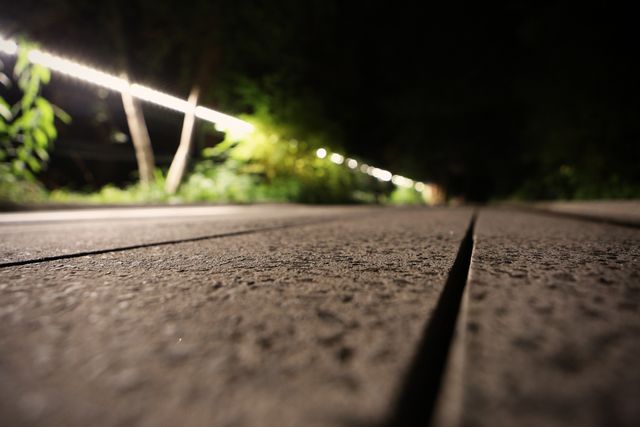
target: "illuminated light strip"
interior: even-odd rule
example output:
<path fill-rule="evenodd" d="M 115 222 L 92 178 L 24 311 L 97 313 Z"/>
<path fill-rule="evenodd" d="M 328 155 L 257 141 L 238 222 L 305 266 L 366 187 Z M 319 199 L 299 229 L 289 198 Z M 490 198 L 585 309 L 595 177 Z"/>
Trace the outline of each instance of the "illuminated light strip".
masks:
<path fill-rule="evenodd" d="M 374 167 L 371 172 L 370 174 L 376 178 L 382 181 L 386 182 L 391 181 L 392 177 L 392 173 L 386 170 Z"/>
<path fill-rule="evenodd" d="M 411 179 L 398 175 L 393 175 L 391 180 L 394 185 L 406 188 L 414 188 L 414 181 Z"/>
<path fill-rule="evenodd" d="M 186 114 L 193 108 L 188 101 L 159 91 L 136 83 L 130 84 L 127 80 L 65 58 L 37 49 L 29 51 L 28 57 L 29 61 L 35 64 L 41 65 L 51 70 L 113 91 L 122 93 L 127 91 L 135 98 L 166 108 Z M 253 131 L 254 127 L 249 123 L 239 119 L 202 106 L 196 106 L 195 111 L 195 116 L 203 120 L 213 123 L 218 130 L 231 133 L 237 136 L 245 135 Z M 14 41 L 0 36 L 0 52 L 9 55 L 16 55 L 20 47 Z"/>
<path fill-rule="evenodd" d="M 201 119 L 214 123 L 219 131 L 227 131 L 235 134 L 239 136 L 250 133 L 254 130 L 253 125 L 244 121 L 202 106 L 195 107 L 195 116 Z"/>
<path fill-rule="evenodd" d="M 129 83 L 125 80 L 84 65 L 37 50 L 33 50 L 28 53 L 28 58 L 32 63 L 40 65 L 65 75 L 82 80 L 113 91 L 122 92 L 128 89 Z"/>
<path fill-rule="evenodd" d="M 330 161 L 336 164 L 344 164 L 351 169 L 358 170 L 362 173 L 367 174 L 383 182 L 390 182 L 398 187 L 409 188 L 424 194 L 429 200 L 433 194 L 433 185 L 427 184 L 399 175 L 395 175 L 386 170 L 374 167 L 364 163 L 359 165 L 357 160 L 350 158 L 346 158 L 342 155 L 338 153 L 330 153 L 326 148 L 317 148 L 315 155 L 320 159 L 324 159 L 328 157 Z"/>
<path fill-rule="evenodd" d="M 150 88 L 137 84 L 131 84 L 129 89 L 132 96 L 145 101 L 186 114 L 193 109 L 192 105 L 187 101 L 171 95 L 166 94 Z"/>

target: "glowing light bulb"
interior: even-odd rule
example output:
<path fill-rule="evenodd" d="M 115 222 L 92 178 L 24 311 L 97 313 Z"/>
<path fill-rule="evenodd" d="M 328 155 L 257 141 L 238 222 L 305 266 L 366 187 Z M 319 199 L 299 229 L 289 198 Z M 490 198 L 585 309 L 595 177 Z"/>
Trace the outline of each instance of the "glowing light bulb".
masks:
<path fill-rule="evenodd" d="M 13 40 L 5 39 L 1 37 L 0 37 L 0 52 L 1 52 L 8 55 L 13 55 L 17 54 L 18 46 Z"/>
<path fill-rule="evenodd" d="M 388 171 L 382 169 L 376 168 L 372 168 L 372 170 L 370 174 L 376 178 L 381 181 L 385 181 L 386 182 L 391 180 L 392 178 L 392 174 Z"/>
<path fill-rule="evenodd" d="M 394 185 L 401 187 L 408 188 L 412 188 L 414 184 L 414 181 L 408 178 L 398 175 L 393 175 L 391 180 Z"/>
<path fill-rule="evenodd" d="M 320 148 L 316 150 L 316 156 L 321 159 L 323 159 L 327 156 L 327 152 L 326 149 L 322 148 Z"/>
<path fill-rule="evenodd" d="M 344 161 L 344 157 L 341 155 L 337 153 L 333 153 L 330 155 L 330 159 L 333 163 L 338 164 L 338 165 L 343 163 Z"/>

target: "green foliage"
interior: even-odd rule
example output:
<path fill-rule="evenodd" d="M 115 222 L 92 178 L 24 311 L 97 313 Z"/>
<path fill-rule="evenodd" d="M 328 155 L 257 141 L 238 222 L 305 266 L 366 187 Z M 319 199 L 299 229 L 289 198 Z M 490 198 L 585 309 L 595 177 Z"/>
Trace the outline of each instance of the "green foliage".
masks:
<path fill-rule="evenodd" d="M 294 128 L 282 125 L 269 114 L 265 108 L 258 113 L 247 119 L 256 127 L 251 134 L 241 137 L 234 137 L 232 133 L 228 133 L 225 140 L 215 146 L 203 149 L 203 159 L 197 161 L 176 194 L 170 197 L 164 190 L 164 174 L 156 170 L 156 181 L 147 187 L 136 183 L 122 190 L 110 185 L 93 194 L 86 195 L 59 190 L 53 191 L 50 196 L 51 200 L 64 203 L 98 203 L 123 204 L 138 203 L 223 202 L 241 203 L 264 202 L 424 204 L 421 194 L 412 189 L 396 189 L 389 183 L 383 183 L 325 159 L 318 159 L 315 153 L 318 147 L 327 145 L 327 137 L 317 133 L 303 141 L 297 138 L 301 133 Z"/>
<path fill-rule="evenodd" d="M 254 132 L 240 139 L 228 135 L 223 142 L 212 148 L 205 149 L 203 153 L 206 159 L 195 167 L 194 172 L 184 187 L 197 188 L 205 194 L 209 191 L 235 201 L 294 201 L 310 203 L 329 203 L 352 202 L 356 200 L 352 191 L 357 190 L 357 181 L 353 173 L 344 167 L 316 157 L 315 150 L 326 139 L 317 134 L 302 140 L 298 139 L 300 132 L 293 128 L 280 125 L 264 108 L 250 119 L 255 127 Z M 203 184 L 208 180 L 216 184 Z"/>
<path fill-rule="evenodd" d="M 172 198 L 164 191 L 165 177 L 161 170 L 155 170 L 155 180 L 149 184 L 144 184 L 137 182 L 125 188 L 119 188 L 110 184 L 105 186 L 96 192 L 87 194 L 83 193 L 72 192 L 64 189 L 57 189 L 50 192 L 49 199 L 54 202 L 75 204 L 79 203 L 84 204 L 135 204 L 156 203 L 175 202 L 182 201 L 178 198 Z"/>
<path fill-rule="evenodd" d="M 51 200 L 63 203 L 111 203 L 212 202 L 250 203 L 255 202 L 300 202 L 307 203 L 376 202 L 380 199 L 374 191 L 379 184 L 370 178 L 324 159 L 316 158 L 315 151 L 321 141 L 320 135 L 310 139 L 312 143 L 296 140 L 294 130 L 277 124 L 271 116 L 264 112 L 250 119 L 255 127 L 254 132 L 239 139 L 227 134 L 227 138 L 217 146 L 204 149 L 204 158 L 196 163 L 175 196 L 168 196 L 164 190 L 164 175 L 156 170 L 156 181 L 149 186 L 137 184 L 121 189 L 109 185 L 95 193 L 87 195 L 60 190 L 53 191 L 50 196 Z"/>
<path fill-rule="evenodd" d="M 164 190 L 164 174 L 156 170 L 156 181 L 148 186 L 135 184 L 122 189 L 109 185 L 92 194 L 80 194 L 57 189 L 50 194 L 50 200 L 63 203 L 101 203 L 118 204 L 200 202 L 230 202 L 237 203 L 270 202 L 337 203 L 421 203 L 418 193 L 412 190 L 394 193 L 391 197 L 386 196 L 393 187 L 390 183 L 382 183 L 342 165 L 337 165 L 327 159 L 318 159 L 315 153 L 317 148 L 335 146 L 332 129 L 322 130 L 319 122 L 312 126 L 309 121 L 284 119 L 282 114 L 277 117 L 269 110 L 273 102 L 266 97 L 253 94 L 254 115 L 244 118 L 254 124 L 254 131 L 248 135 L 239 137 L 230 132 L 221 143 L 203 150 L 202 158 L 196 162 L 176 194 L 170 197 Z M 300 113 L 289 111 L 284 115 L 301 117 Z"/>
<path fill-rule="evenodd" d="M 182 200 L 194 202 L 215 201 L 222 201 L 242 203 L 256 201 L 256 187 L 254 179 L 248 175 L 240 175 L 223 165 L 216 166 L 210 161 L 205 161 L 196 165 L 195 170 L 189 176 L 186 181 L 179 189 L 178 195 Z"/>
<path fill-rule="evenodd" d="M 10 174 L 0 175 L 0 206 L 7 204 L 43 204 L 49 202 L 48 194 L 44 186 L 37 181 L 31 180 L 19 179 Z"/>
<path fill-rule="evenodd" d="M 5 186 L 18 179 L 33 180 L 34 174 L 39 173 L 49 159 L 49 151 L 58 134 L 55 125 L 55 117 L 66 123 L 70 123 L 70 117 L 63 111 L 48 101 L 40 95 L 41 86 L 48 83 L 50 79 L 50 71 L 46 68 L 29 62 L 28 53 L 35 46 L 22 43 L 13 73 L 22 94 L 21 99 L 12 106 L 4 98 L 0 97 L 0 181 L 4 182 Z M 9 79 L 3 75 L 2 84 L 10 84 Z"/>
<path fill-rule="evenodd" d="M 388 203 L 395 205 L 421 205 L 426 203 L 421 193 L 417 192 L 412 188 L 396 187 L 391 193 L 388 199 Z"/>

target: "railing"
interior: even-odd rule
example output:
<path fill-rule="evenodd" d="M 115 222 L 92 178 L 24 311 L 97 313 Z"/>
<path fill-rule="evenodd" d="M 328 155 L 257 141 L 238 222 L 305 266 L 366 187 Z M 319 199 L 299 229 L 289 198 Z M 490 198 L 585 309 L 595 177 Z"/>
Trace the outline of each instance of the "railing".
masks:
<path fill-rule="evenodd" d="M 253 125 L 240 119 L 201 105 L 197 105 L 189 101 L 137 83 L 131 83 L 126 79 L 39 49 L 31 49 L 28 54 L 28 58 L 32 63 L 41 65 L 61 74 L 117 92 L 187 115 L 193 115 L 197 118 L 214 124 L 217 130 L 241 137 L 251 133 L 254 129 Z M 397 187 L 410 188 L 423 194 L 426 201 L 438 203 L 443 196 L 442 191 L 438 186 L 418 181 L 363 163 L 335 152 L 331 153 L 326 148 L 319 148 L 316 152 L 316 156 L 321 159 L 326 158 L 332 162 L 366 174 L 384 182 L 390 182 Z M 20 48 L 15 41 L 0 36 L 0 53 L 13 56 L 17 54 Z"/>

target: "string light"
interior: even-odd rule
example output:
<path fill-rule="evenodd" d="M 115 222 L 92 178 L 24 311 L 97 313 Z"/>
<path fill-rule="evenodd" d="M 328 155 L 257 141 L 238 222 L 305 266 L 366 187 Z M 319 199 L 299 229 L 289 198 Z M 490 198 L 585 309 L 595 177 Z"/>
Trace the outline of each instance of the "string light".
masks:
<path fill-rule="evenodd" d="M 185 114 L 191 112 L 193 107 L 187 100 L 135 83 L 130 83 L 126 79 L 107 73 L 86 65 L 37 49 L 32 49 L 28 54 L 29 61 L 70 77 L 93 84 L 106 89 L 121 93 L 128 92 L 134 97 L 147 102 Z M 330 153 L 324 148 L 318 148 L 315 155 L 322 160 L 328 156 L 330 161 L 341 166 L 344 162 L 348 168 L 356 170 L 360 166 L 358 170 L 384 182 L 390 182 L 398 187 L 411 188 L 423 194 L 429 200 L 435 191 L 432 185 L 415 181 L 399 175 L 395 175 L 388 171 L 365 164 L 359 164 L 357 160 L 348 158 L 338 153 Z M 238 137 L 245 136 L 254 130 L 253 125 L 240 119 L 203 106 L 196 106 L 193 112 L 196 117 L 214 124 L 219 131 L 226 132 Z M 0 53 L 13 56 L 17 54 L 19 47 L 15 41 L 0 36 Z"/>
<path fill-rule="evenodd" d="M 236 136 L 241 137 L 252 132 L 254 128 L 251 124 L 244 121 L 206 107 L 199 106 L 195 108 L 195 116 L 206 121 L 216 124 L 216 129 L 223 132 L 230 132 Z"/>
<path fill-rule="evenodd" d="M 388 171 L 362 163 L 359 168 L 360 172 L 367 174 L 383 182 L 390 182 L 396 186 L 411 189 L 424 194 L 427 199 L 431 198 L 433 194 L 433 185 L 422 183 L 400 175 L 395 175 Z M 318 148 L 316 151 L 316 157 L 323 159 L 328 157 L 330 161 L 336 164 L 341 164 L 345 163 L 348 168 L 356 170 L 359 164 L 357 160 L 350 158 L 346 158 L 342 155 L 334 152 L 330 153 L 326 148 Z"/>
<path fill-rule="evenodd" d="M 16 43 L 14 41 L 5 39 L 0 36 L 0 52 L 1 52 L 8 55 L 14 55 L 17 53 L 18 47 Z"/>
<path fill-rule="evenodd" d="M 323 159 L 327 156 L 327 152 L 326 149 L 322 148 L 318 148 L 320 149 L 316 150 L 316 156 L 321 159 Z"/>
<path fill-rule="evenodd" d="M 332 153 L 330 157 L 330 160 L 334 163 L 339 165 L 343 163 L 344 161 L 344 156 L 341 155 L 337 153 Z"/>
<path fill-rule="evenodd" d="M 131 84 L 129 88 L 131 95 L 139 99 L 173 110 L 184 113 L 190 113 L 193 107 L 188 101 L 158 91 L 138 84 Z"/>
<path fill-rule="evenodd" d="M 35 64 L 41 65 L 51 70 L 79 80 L 93 84 L 106 89 L 121 93 L 128 92 L 135 98 L 166 108 L 186 114 L 193 108 L 187 100 L 135 83 L 130 83 L 125 79 L 66 58 L 61 57 L 38 49 L 34 49 L 28 52 L 28 60 Z M 254 127 L 249 123 L 239 119 L 202 106 L 197 106 L 194 112 L 196 117 L 214 124 L 218 130 L 230 133 L 236 136 L 241 137 L 253 131 Z M 20 47 L 14 41 L 0 36 L 0 52 L 9 55 L 16 55 Z"/>
<path fill-rule="evenodd" d="M 64 58 L 60 57 L 38 50 L 33 50 L 28 53 L 28 58 L 32 63 L 40 65 L 60 73 L 113 91 L 122 92 L 128 89 L 129 85 L 126 80 Z"/>
<path fill-rule="evenodd" d="M 414 181 L 411 179 L 398 175 L 393 175 L 391 180 L 394 185 L 406 188 L 414 188 Z"/>

